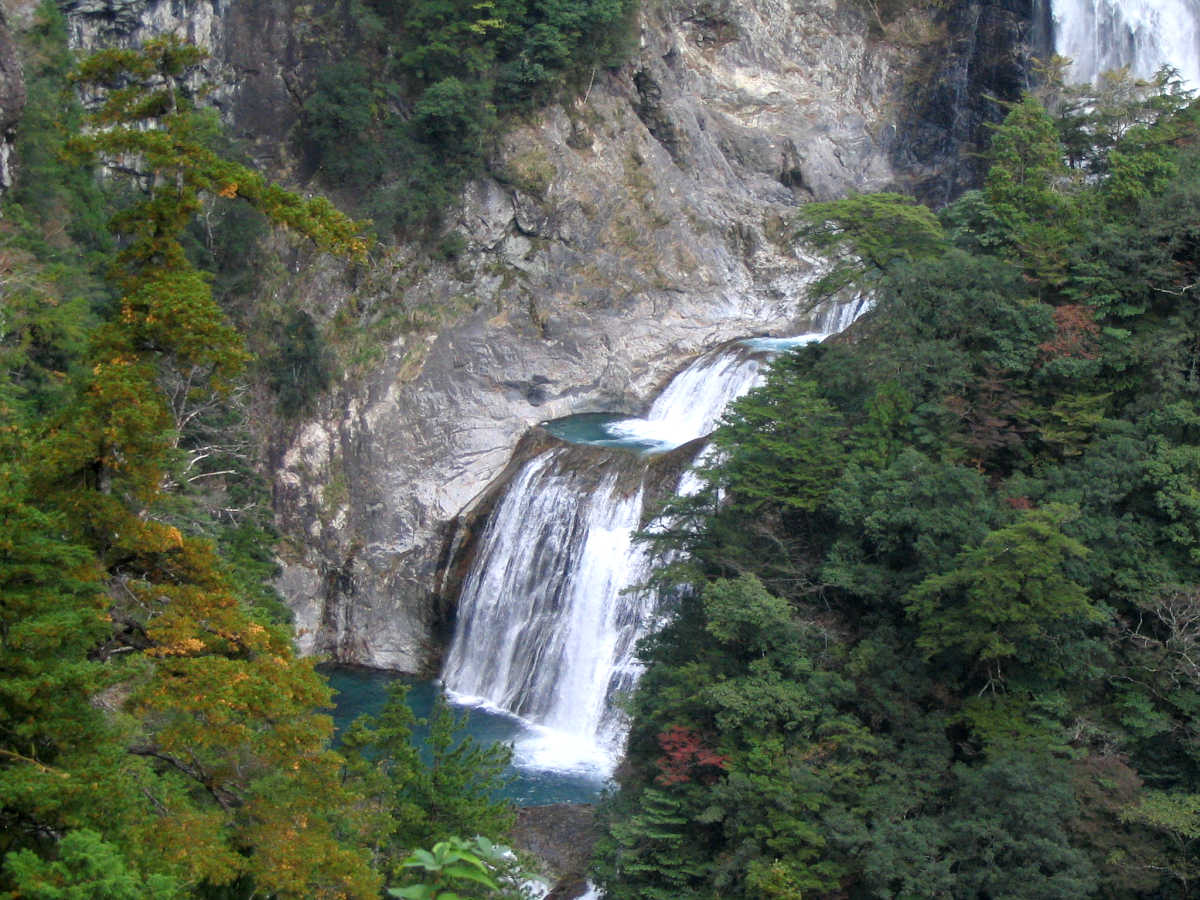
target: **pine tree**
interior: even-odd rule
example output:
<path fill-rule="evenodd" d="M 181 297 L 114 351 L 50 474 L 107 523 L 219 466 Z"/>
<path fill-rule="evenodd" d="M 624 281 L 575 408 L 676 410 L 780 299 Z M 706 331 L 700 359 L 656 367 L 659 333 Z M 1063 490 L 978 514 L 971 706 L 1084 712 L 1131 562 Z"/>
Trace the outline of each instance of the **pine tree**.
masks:
<path fill-rule="evenodd" d="M 250 882 L 279 898 L 373 897 L 380 886 L 343 810 L 352 805 L 339 780 L 342 760 L 328 749 L 333 725 L 316 710 L 330 704 L 329 689 L 309 663 L 295 659 L 286 630 L 258 622 L 235 592 L 211 544 L 166 523 L 158 512 L 182 423 L 164 388 L 186 384 L 184 404 L 227 390 L 247 359 L 241 340 L 213 300 L 208 280 L 186 257 L 180 238 L 206 195 L 243 199 L 327 249 L 360 258 L 367 250 L 358 225 L 339 215 L 325 200 L 301 200 L 207 149 L 203 117 L 194 109 L 193 70 L 203 55 L 174 39 L 162 39 L 137 50 L 104 51 L 81 64 L 79 80 L 105 98 L 89 119 L 93 130 L 72 142 L 79 160 L 100 162 L 143 187 L 142 197 L 113 218 L 121 248 L 111 273 L 120 301 L 92 338 L 87 375 L 73 401 L 30 448 L 40 463 L 32 487 L 66 529 L 72 548 L 53 551 L 90 568 L 107 593 L 79 590 L 75 616 L 113 617 L 113 640 L 101 644 L 96 627 L 72 630 L 71 656 L 89 673 L 85 653 L 106 661 L 106 679 L 115 685 L 108 721 L 124 723 L 123 759 L 108 761 L 125 782 L 113 796 L 132 809 L 105 821 L 101 797 L 88 798 L 83 820 L 119 849 L 130 866 L 192 886 Z M 42 808 L 30 828 L 51 835 L 79 821 L 64 809 Z M 41 701 L 86 704 L 93 689 L 83 682 L 55 686 L 65 697 Z M 83 751 L 78 766 L 58 774 L 75 786 L 93 758 Z M 29 548 L 27 556 L 53 559 L 50 549 Z M 32 758 L 26 765 L 37 771 L 55 765 Z M 94 714 L 85 720 L 100 735 Z"/>

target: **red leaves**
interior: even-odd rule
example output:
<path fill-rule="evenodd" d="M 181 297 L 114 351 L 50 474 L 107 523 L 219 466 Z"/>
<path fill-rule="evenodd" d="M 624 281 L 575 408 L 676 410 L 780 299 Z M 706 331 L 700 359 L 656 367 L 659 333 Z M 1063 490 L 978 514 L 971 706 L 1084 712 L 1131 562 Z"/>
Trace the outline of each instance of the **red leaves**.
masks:
<path fill-rule="evenodd" d="M 1004 452 L 1018 447 L 1033 429 L 1029 423 L 1028 402 L 1019 386 L 1007 374 L 987 365 L 982 374 L 972 386 L 968 396 L 954 395 L 944 399 L 945 408 L 960 419 L 960 433 L 953 438 L 967 449 L 979 470 L 995 472 L 1000 465 L 999 460 Z"/>
<path fill-rule="evenodd" d="M 1043 362 L 1062 357 L 1082 359 L 1095 359 L 1098 353 L 1095 338 L 1099 330 L 1091 307 L 1081 304 L 1057 306 L 1053 311 L 1053 318 L 1057 333 L 1051 340 L 1039 345 Z"/>
<path fill-rule="evenodd" d="M 655 780 L 662 785 L 685 783 L 695 779 L 704 784 L 711 784 L 719 777 L 717 772 L 726 769 L 728 757 L 719 754 L 707 747 L 698 732 L 680 726 L 676 726 L 656 737 L 665 755 L 655 760 L 660 773 Z"/>

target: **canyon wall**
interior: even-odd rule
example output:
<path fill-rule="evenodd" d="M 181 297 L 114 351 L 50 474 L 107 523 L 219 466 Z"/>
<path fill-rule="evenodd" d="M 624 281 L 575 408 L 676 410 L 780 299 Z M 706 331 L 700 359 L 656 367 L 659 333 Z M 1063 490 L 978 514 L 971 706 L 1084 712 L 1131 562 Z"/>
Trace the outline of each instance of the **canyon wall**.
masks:
<path fill-rule="evenodd" d="M 790 209 L 809 199 L 888 187 L 894 180 L 889 153 L 894 55 L 868 41 L 865 15 L 826 3 L 669 4 L 646 10 L 635 60 L 616 72 L 598 71 L 584 99 L 550 108 L 505 138 L 494 178 L 472 186 L 456 223 L 469 250 L 456 264 L 426 266 L 402 292 L 436 308 L 458 310 L 444 328 L 396 337 L 369 373 L 336 389 L 324 405 L 325 414 L 303 426 L 280 460 L 277 478 L 279 507 L 288 534 L 304 536 L 281 582 L 297 614 L 302 646 L 349 661 L 406 669 L 421 669 L 435 660 L 444 628 L 437 578 L 458 519 L 506 467 L 519 437 L 537 422 L 576 412 L 602 410 L 637 412 L 686 361 L 719 342 L 750 333 L 808 331 L 802 292 L 811 263 L 797 256 L 785 222 Z"/>
<path fill-rule="evenodd" d="M 932 15 L 912 13 L 883 23 L 874 4 L 829 0 L 661 0 L 643 5 L 633 57 L 618 70 L 597 70 L 582 94 L 524 119 L 497 147 L 489 176 L 470 185 L 446 224 L 464 250 L 445 260 L 410 245 L 388 248 L 364 271 L 292 253 L 289 274 L 269 286 L 328 328 L 351 321 L 361 356 L 343 358 L 344 375 L 301 423 L 264 420 L 285 561 L 279 585 L 296 614 L 299 646 L 346 661 L 417 672 L 436 665 L 449 611 L 438 582 L 458 525 L 502 475 L 521 436 L 540 421 L 586 410 L 640 411 L 669 377 L 703 350 L 740 335 L 818 330 L 803 293 L 813 265 L 794 245 L 787 220 L 798 204 L 859 191 L 897 188 L 942 201 L 972 182 L 973 170 L 956 166 L 1000 108 L 983 95 L 1014 96 L 1023 86 L 1036 18 L 1024 2 L 956 3 Z M 75 47 L 132 45 L 156 33 L 177 32 L 211 49 L 212 100 L 260 166 L 292 185 L 304 175 L 294 130 L 315 74 L 334 52 L 318 24 L 331 10 L 286 0 L 70 0 L 65 6 Z M 10 18 L 30 9 L 25 0 L 9 0 Z"/>

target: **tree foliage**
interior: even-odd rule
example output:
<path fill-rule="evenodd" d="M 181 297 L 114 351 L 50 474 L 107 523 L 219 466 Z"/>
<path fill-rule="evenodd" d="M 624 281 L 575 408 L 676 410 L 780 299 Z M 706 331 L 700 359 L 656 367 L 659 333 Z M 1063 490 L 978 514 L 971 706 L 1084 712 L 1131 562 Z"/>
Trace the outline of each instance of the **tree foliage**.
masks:
<path fill-rule="evenodd" d="M 1077 104 L 1061 95 L 1049 109 L 1027 96 L 994 131 L 987 183 L 938 215 L 887 195 L 808 205 L 797 233 L 833 259 L 817 290 L 870 287 L 876 304 L 849 339 L 803 348 L 777 360 L 763 385 L 736 403 L 715 436 L 699 493 L 672 501 L 645 539 L 675 558 L 660 581 L 670 622 L 642 648 L 648 667 L 633 701 L 630 762 L 608 807 L 596 867 L 606 889 L 620 897 L 1185 897 L 1195 885 L 1199 612 L 1196 353 L 1200 332 L 1191 296 L 1200 259 L 1192 211 L 1200 173 L 1195 113 L 1167 72 L 1150 85 L 1117 75 Z"/>
<path fill-rule="evenodd" d="M 309 664 L 294 658 L 288 633 L 260 620 L 209 540 L 169 523 L 181 439 L 206 403 L 229 392 L 246 359 L 241 339 L 213 300 L 208 278 L 189 259 L 182 240 L 205 195 L 245 199 L 323 248 L 352 255 L 366 251 L 358 226 L 321 201 L 303 201 L 213 152 L 204 138 L 209 128 L 193 107 L 189 73 L 200 57 L 194 48 L 166 38 L 138 50 L 103 51 L 81 64 L 77 78 L 104 98 L 86 120 L 91 130 L 65 142 L 76 163 L 103 164 L 132 183 L 128 201 L 110 221 L 119 247 L 107 272 L 116 298 L 90 332 L 78 379 L 53 417 L 23 421 L 16 406 L 6 410 L 5 440 L 23 452 L 4 471 L 3 712 L 0 793 L 5 829 L 5 879 L 29 896 L 168 896 L 249 881 L 278 897 L 371 896 L 379 883 L 341 808 L 340 759 L 329 750 L 328 689 Z"/>
<path fill-rule="evenodd" d="M 631 39 L 633 4 L 628 0 L 422 0 L 362 0 L 351 5 L 355 15 L 348 39 L 353 49 L 346 57 L 324 68 L 304 105 L 303 140 L 318 174 L 331 186 L 357 189 L 376 186 L 369 209 L 382 234 L 394 228 L 411 231 L 437 219 L 466 179 L 483 172 L 489 150 L 505 121 L 595 77 L 597 69 L 619 64 Z"/>

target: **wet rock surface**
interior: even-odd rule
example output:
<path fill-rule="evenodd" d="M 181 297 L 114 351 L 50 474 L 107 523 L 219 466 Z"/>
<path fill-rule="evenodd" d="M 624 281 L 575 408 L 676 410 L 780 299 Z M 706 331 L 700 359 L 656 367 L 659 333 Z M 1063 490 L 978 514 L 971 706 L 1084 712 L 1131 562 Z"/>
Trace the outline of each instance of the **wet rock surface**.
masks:
<path fill-rule="evenodd" d="M 902 102 L 892 160 L 907 189 L 932 206 L 940 207 L 979 182 L 985 172 L 990 123 L 1000 122 L 1005 113 L 1004 102 L 1014 100 L 1031 87 L 1034 59 L 1049 59 L 1053 49 L 1048 5 L 1032 0 L 971 0 L 949 5 L 936 16 L 934 26 L 944 39 L 921 49 L 901 92 Z"/>
<path fill-rule="evenodd" d="M 513 844 L 519 850 L 527 852 L 539 860 L 557 881 L 550 897 L 563 900 L 580 896 L 586 889 L 584 875 L 589 865 L 595 840 L 594 809 L 590 804 L 553 804 L 520 808 L 513 834 Z"/>

